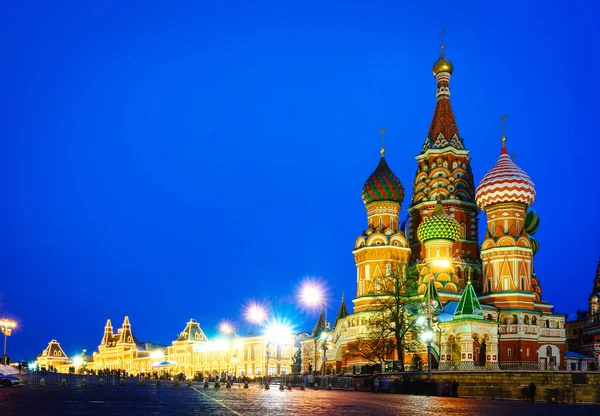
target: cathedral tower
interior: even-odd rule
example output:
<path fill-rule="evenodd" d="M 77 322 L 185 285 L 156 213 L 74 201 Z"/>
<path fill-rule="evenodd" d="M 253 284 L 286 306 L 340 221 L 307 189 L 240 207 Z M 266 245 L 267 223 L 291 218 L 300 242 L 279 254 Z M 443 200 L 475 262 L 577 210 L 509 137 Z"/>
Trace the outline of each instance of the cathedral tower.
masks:
<path fill-rule="evenodd" d="M 410 216 L 405 232 L 409 240 L 413 258 L 419 261 L 425 260 L 426 255 L 424 246 L 415 232 L 423 220 L 431 215 L 438 199 L 442 201 L 444 209 L 459 224 L 460 234 L 454 246 L 451 259 L 462 282 L 466 282 L 466 274 L 471 273 L 474 287 L 479 290 L 480 280 L 480 265 L 478 239 L 477 207 L 474 198 L 474 183 L 470 163 L 469 151 L 465 148 L 463 139 L 459 134 L 450 102 L 450 80 L 453 70 L 453 65 L 445 56 L 443 43 L 440 58 L 434 63 L 433 71 L 437 84 L 436 96 L 437 103 L 429 131 L 420 153 L 416 158 L 418 166 L 414 182 L 412 203 L 408 211 Z"/>
<path fill-rule="evenodd" d="M 418 239 L 424 247 L 425 255 L 424 261 L 418 264 L 419 273 L 418 292 L 422 293 L 428 290 L 429 282 L 433 282 L 434 288 L 444 292 L 441 296 L 443 301 L 459 299 L 459 289 L 465 284 L 459 280 L 456 267 L 450 261 L 454 245 L 459 238 L 461 230 L 457 222 L 444 212 L 442 202 L 438 200 L 432 215 L 423 219 L 417 230 Z"/>
<path fill-rule="evenodd" d="M 355 313 L 372 309 L 372 303 L 374 296 L 381 292 L 382 278 L 398 270 L 402 270 L 410 258 L 410 251 L 407 240 L 400 229 L 398 220 L 404 194 L 404 190 L 400 181 L 390 169 L 385 158 L 385 149 L 382 142 L 381 156 L 378 166 L 365 182 L 362 192 L 362 197 L 367 211 L 368 227 L 356 241 L 353 252 L 357 268 L 357 296 L 354 301 L 354 309 Z"/>
<path fill-rule="evenodd" d="M 536 281 L 532 279 L 534 247 L 527 234 L 525 223 L 527 216 L 527 210 L 534 201 L 536 193 L 534 184 L 528 175 L 514 163 L 508 154 L 505 137 L 503 136 L 500 156 L 494 167 L 485 175 L 477 189 L 476 198 L 478 206 L 485 211 L 487 219 L 487 231 L 482 246 L 483 276 L 483 301 L 502 308 L 534 309 L 533 302 L 541 303 L 541 292 Z"/>

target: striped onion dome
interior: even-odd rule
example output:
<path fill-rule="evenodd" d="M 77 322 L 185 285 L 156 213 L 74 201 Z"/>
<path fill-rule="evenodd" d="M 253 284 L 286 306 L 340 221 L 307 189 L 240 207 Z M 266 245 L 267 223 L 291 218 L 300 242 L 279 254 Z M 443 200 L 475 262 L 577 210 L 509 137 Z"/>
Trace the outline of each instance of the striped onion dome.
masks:
<path fill-rule="evenodd" d="M 401 204 L 404 197 L 404 190 L 401 182 L 391 170 L 388 165 L 384 157 L 382 151 L 382 156 L 378 165 L 374 172 L 369 177 L 363 186 L 362 193 L 363 202 L 366 204 L 379 201 L 394 201 Z"/>
<path fill-rule="evenodd" d="M 441 201 L 438 199 L 433 214 L 422 221 L 417 230 L 417 236 L 420 242 L 423 243 L 429 240 L 438 239 L 444 239 L 456 241 L 460 238 L 461 232 L 459 225 L 454 219 L 446 215 L 443 209 Z"/>
<path fill-rule="evenodd" d="M 503 136 L 501 153 L 495 165 L 484 177 L 477 188 L 475 197 L 477 205 L 482 209 L 498 203 L 509 202 L 515 202 L 522 203 L 529 206 L 534 202 L 536 194 L 535 186 L 532 180 L 522 169 L 517 166 L 509 156 L 505 143 L 506 139 Z"/>

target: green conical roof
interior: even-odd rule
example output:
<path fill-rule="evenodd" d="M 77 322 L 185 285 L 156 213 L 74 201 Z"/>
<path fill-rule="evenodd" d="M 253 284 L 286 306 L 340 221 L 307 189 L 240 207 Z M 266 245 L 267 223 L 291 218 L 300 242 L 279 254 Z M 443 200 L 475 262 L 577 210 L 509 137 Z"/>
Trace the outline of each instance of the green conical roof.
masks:
<path fill-rule="evenodd" d="M 417 230 L 417 236 L 420 242 L 424 243 L 426 241 L 434 239 L 444 239 L 456 241 L 460 238 L 461 232 L 459 225 L 455 220 L 445 214 L 440 200 L 438 200 L 433 213 L 430 217 L 424 219 L 419 226 Z"/>
<path fill-rule="evenodd" d="M 461 296 L 461 298 L 457 307 L 454 314 L 454 318 L 468 318 L 483 319 L 484 315 L 479 301 L 474 290 L 470 280 L 467 283 L 466 287 Z"/>
<path fill-rule="evenodd" d="M 443 311 L 442 303 L 439 297 L 438 291 L 435 286 L 435 282 L 431 281 L 427 284 L 427 288 L 424 294 L 420 312 L 423 313 L 427 311 L 427 301 L 431 302 L 432 301 L 436 301 L 435 306 L 431 305 L 430 312 L 435 313 L 439 313 Z"/>
<path fill-rule="evenodd" d="M 319 317 L 315 326 L 312 332 L 312 338 L 316 338 L 320 337 L 322 333 L 327 331 L 327 326 L 322 309 L 319 316 Z"/>
<path fill-rule="evenodd" d="M 333 327 L 335 328 L 336 327 L 339 320 L 344 318 L 348 316 L 348 312 L 345 304 L 344 297 L 342 294 L 342 299 L 340 307 L 338 311 L 338 312 L 335 323 Z"/>

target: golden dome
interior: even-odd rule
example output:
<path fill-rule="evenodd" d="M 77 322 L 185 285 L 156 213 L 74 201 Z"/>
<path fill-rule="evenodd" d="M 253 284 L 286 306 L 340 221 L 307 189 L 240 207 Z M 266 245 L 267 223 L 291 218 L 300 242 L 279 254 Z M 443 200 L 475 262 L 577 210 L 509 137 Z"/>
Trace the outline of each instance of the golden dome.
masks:
<path fill-rule="evenodd" d="M 445 58 L 444 51 L 444 47 L 442 44 L 442 49 L 440 57 L 434 64 L 433 67 L 433 76 L 437 76 L 438 73 L 443 72 L 447 72 L 451 74 L 452 74 L 453 70 L 453 65 L 450 61 Z"/>

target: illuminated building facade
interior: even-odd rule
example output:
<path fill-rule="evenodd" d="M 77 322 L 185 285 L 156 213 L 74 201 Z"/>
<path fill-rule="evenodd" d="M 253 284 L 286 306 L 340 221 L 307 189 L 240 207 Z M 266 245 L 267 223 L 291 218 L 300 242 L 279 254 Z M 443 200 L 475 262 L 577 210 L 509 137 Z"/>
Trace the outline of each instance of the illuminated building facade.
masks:
<path fill-rule="evenodd" d="M 309 362 L 318 373 L 326 366 L 326 372 L 352 372 L 353 366 L 374 363 L 347 353 L 349 346 L 369 332 L 369 323 L 376 311 L 382 282 L 396 264 L 401 270 L 411 261 L 418 269 L 418 295 L 421 300 L 429 299 L 433 291 L 443 307 L 435 317 L 432 366 L 442 369 L 555 369 L 564 368 L 565 316 L 552 313 L 553 306 L 542 300 L 541 286 L 533 267 L 533 258 L 539 247 L 533 236 L 539 226 L 539 217 L 530 207 L 535 199 L 535 187 L 532 180 L 508 155 L 504 133 L 500 158 L 475 189 L 469 153 L 459 132 L 450 102 L 450 80 L 454 67 L 446 57 L 443 44 L 441 55 L 432 68 L 436 82 L 436 107 L 428 134 L 418 156 L 412 199 L 407 219 L 398 221 L 404 194 L 403 185 L 388 166 L 382 145 L 380 162 L 363 187 L 362 195 L 368 218 L 367 229 L 355 242 L 353 251 L 357 269 L 357 293 L 354 301 L 354 313 L 338 319 L 328 335 L 304 341 L 302 370 L 307 371 Z M 410 368 L 415 361 L 428 362 L 423 344 L 404 358 L 405 368 Z M 481 247 L 478 242 L 478 210 L 484 210 L 487 220 L 485 237 Z M 385 358 L 398 359 L 394 353 Z"/>
<path fill-rule="evenodd" d="M 60 346 L 60 344 L 55 340 L 51 340 L 46 348 L 39 356 L 36 362 L 40 368 L 47 369 L 61 369 L 65 367 L 71 366 L 71 361 Z"/>
<path fill-rule="evenodd" d="M 123 370 L 130 374 L 166 373 L 170 375 L 185 374 L 188 379 L 200 374 L 202 376 L 229 374 L 240 376 L 262 376 L 266 373 L 273 376 L 291 373 L 291 368 L 296 350 L 297 338 L 304 335 L 289 335 L 275 341 L 267 339 L 266 335 L 245 337 L 225 337 L 209 340 L 196 320 L 191 319 L 177 338 L 169 347 L 161 347 L 146 343 L 140 343 L 133 334 L 129 318 L 125 317 L 122 327 L 114 333 L 110 318 L 105 325 L 103 337 L 97 352 L 93 353 L 92 360 L 86 363 L 86 370 Z M 36 362 L 40 368 L 49 369 L 51 366 L 61 372 L 67 372 L 74 363 L 64 353 L 56 341 L 52 340 Z"/>

